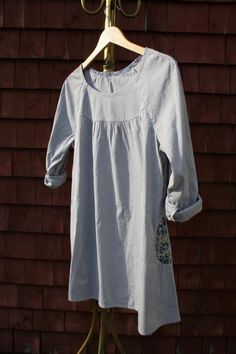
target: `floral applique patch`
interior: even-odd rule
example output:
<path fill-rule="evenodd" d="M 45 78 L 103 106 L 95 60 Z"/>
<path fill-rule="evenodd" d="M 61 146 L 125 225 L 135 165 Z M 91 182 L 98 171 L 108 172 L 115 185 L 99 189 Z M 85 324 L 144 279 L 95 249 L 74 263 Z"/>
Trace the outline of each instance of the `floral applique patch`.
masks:
<path fill-rule="evenodd" d="M 155 246 L 157 258 L 161 263 L 172 263 L 172 257 L 170 240 L 166 221 L 165 217 L 163 217 L 160 222 L 156 230 L 155 239 Z"/>

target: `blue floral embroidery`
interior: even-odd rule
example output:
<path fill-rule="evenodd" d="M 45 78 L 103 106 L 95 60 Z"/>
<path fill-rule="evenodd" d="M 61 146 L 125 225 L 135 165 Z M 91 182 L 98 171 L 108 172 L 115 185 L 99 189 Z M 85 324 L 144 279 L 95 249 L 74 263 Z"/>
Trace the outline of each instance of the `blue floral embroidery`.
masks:
<path fill-rule="evenodd" d="M 157 258 L 161 263 L 172 263 L 172 257 L 170 240 L 166 221 L 165 217 L 162 217 L 162 218 L 156 230 L 155 245 L 156 252 Z"/>

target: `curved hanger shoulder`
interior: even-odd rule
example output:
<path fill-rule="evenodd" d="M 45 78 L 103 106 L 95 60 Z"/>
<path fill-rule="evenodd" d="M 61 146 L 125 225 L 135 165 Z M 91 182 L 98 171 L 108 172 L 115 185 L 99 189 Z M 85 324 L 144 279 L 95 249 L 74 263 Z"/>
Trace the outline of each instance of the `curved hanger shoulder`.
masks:
<path fill-rule="evenodd" d="M 103 31 L 100 36 L 97 44 L 95 48 L 85 61 L 81 64 L 84 70 L 92 61 L 93 61 L 100 52 L 106 48 L 109 43 L 113 43 L 127 49 L 135 52 L 139 54 L 144 54 L 144 47 L 138 45 L 128 40 L 123 33 L 118 27 L 114 26 L 110 26 L 103 30 Z"/>

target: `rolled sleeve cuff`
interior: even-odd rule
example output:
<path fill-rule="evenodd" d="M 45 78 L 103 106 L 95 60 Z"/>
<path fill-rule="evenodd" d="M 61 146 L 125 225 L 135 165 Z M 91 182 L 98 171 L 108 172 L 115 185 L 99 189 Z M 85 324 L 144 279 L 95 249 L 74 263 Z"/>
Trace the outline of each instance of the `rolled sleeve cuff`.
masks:
<path fill-rule="evenodd" d="M 47 172 L 44 178 L 44 183 L 47 187 L 55 189 L 56 188 L 60 186 L 66 181 L 67 177 L 67 170 L 60 175 L 56 176 L 50 176 Z"/>
<path fill-rule="evenodd" d="M 192 204 L 186 208 L 181 210 L 179 210 L 177 205 L 171 204 L 168 200 L 168 198 L 166 198 L 165 203 L 165 207 L 166 215 L 167 219 L 172 221 L 179 222 L 183 222 L 187 221 L 197 214 L 201 211 L 203 206 L 203 202 L 201 196 L 198 194 L 196 202 Z"/>

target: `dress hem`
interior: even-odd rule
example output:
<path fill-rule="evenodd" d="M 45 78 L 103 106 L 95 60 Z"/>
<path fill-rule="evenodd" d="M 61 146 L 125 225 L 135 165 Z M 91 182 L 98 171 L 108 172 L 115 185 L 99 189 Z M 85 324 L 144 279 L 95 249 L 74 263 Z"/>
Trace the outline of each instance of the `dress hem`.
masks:
<path fill-rule="evenodd" d="M 109 308 L 118 307 L 125 308 L 136 311 L 139 314 L 139 310 L 131 305 L 123 304 L 116 304 L 118 303 L 108 304 L 100 303 L 98 298 L 95 296 L 88 296 L 84 297 L 67 297 L 70 302 L 89 300 L 96 300 L 98 301 L 98 305 L 102 308 Z M 153 326 L 149 329 L 145 331 L 143 331 L 138 328 L 138 331 L 140 335 L 144 336 L 148 335 L 152 335 L 155 332 L 162 326 L 173 323 L 177 323 L 181 322 L 181 318 L 178 314 L 176 318 L 176 316 L 167 317 L 166 320 L 159 321 Z M 179 308 L 177 306 L 176 310 L 179 312 Z"/>
<path fill-rule="evenodd" d="M 181 317 L 177 316 L 177 318 L 175 317 L 171 317 L 174 319 L 169 318 L 160 322 L 158 322 L 150 329 L 146 331 L 142 331 L 138 330 L 139 333 L 143 336 L 151 335 L 153 334 L 161 327 L 168 324 L 172 324 L 181 322 Z"/>
<path fill-rule="evenodd" d="M 137 311 L 138 313 L 138 310 L 131 305 L 129 305 L 129 303 L 127 308 L 127 304 L 117 304 L 117 302 L 115 303 L 110 304 L 106 303 L 106 305 L 103 301 L 103 303 L 100 303 L 98 297 L 96 296 L 94 296 L 90 295 L 92 296 L 78 297 L 71 297 L 73 296 L 68 297 L 68 300 L 71 302 L 76 302 L 88 300 L 97 300 L 100 307 L 103 308 L 119 307 L 126 308 Z"/>

